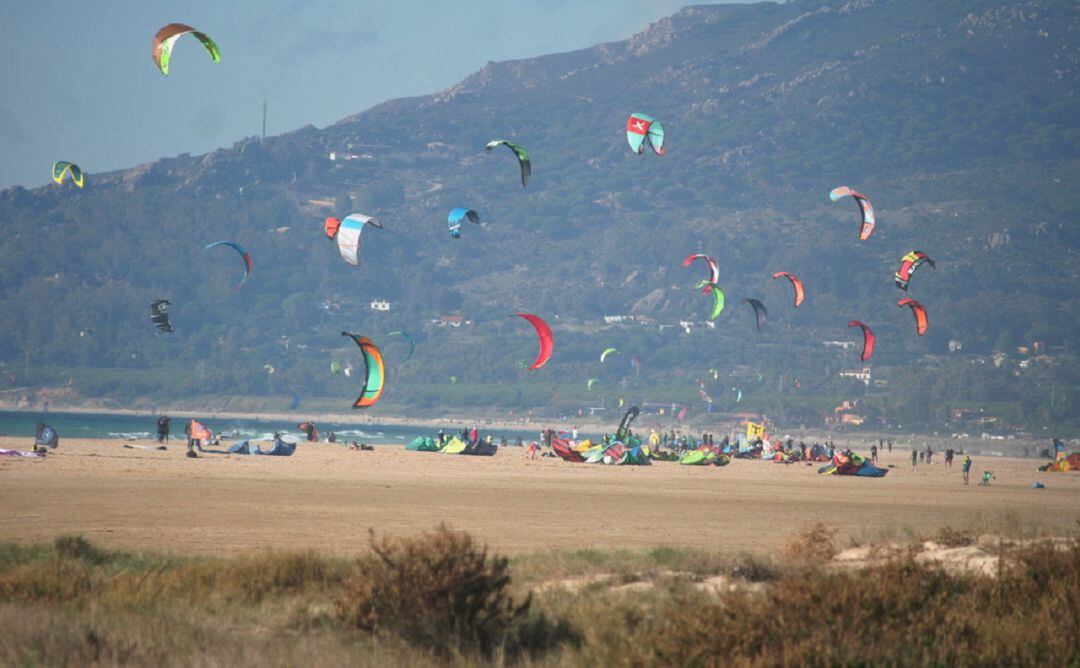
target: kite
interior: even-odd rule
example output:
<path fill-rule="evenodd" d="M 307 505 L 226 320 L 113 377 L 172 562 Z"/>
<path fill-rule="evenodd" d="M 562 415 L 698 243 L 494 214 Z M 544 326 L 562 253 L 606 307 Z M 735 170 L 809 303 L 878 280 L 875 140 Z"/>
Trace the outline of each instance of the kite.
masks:
<path fill-rule="evenodd" d="M 592 378 L 587 381 L 587 390 L 591 392 L 592 386 L 600 381 L 596 378 Z"/>
<path fill-rule="evenodd" d="M 708 286 L 706 293 L 711 292 L 713 296 L 713 306 L 709 316 L 709 320 L 715 320 L 724 309 L 725 301 L 725 295 L 718 285 L 714 282 L 704 281 L 698 283 L 696 287 L 700 289 L 704 286 Z"/>
<path fill-rule="evenodd" d="M 384 367 L 381 353 L 374 343 L 368 338 L 347 332 L 342 332 L 342 336 L 350 337 L 361 350 L 365 362 L 366 370 L 360 395 L 353 404 L 353 408 L 366 408 L 374 405 L 378 400 L 383 390 L 384 378 Z"/>
<path fill-rule="evenodd" d="M 150 317 L 154 325 L 162 332 L 172 332 L 174 331 L 170 323 L 168 313 L 172 301 L 166 300 L 153 300 L 150 305 Z"/>
<path fill-rule="evenodd" d="M 600 358 L 600 363 L 604 363 L 607 357 L 608 356 L 613 353 L 618 353 L 618 349 L 612 347 L 606 349 L 601 353 Z"/>
<path fill-rule="evenodd" d="M 927 255 L 923 251 L 914 250 L 902 256 L 899 267 L 894 275 L 895 284 L 899 288 L 906 291 L 913 273 L 924 264 L 927 264 L 933 268 L 936 268 L 936 263 Z"/>
<path fill-rule="evenodd" d="M 536 359 L 528 368 L 529 371 L 538 369 L 544 365 L 551 357 L 553 350 L 553 336 L 549 327 L 542 319 L 535 315 L 526 313 L 517 313 L 516 315 L 530 322 L 535 329 L 539 342 L 539 353 Z"/>
<path fill-rule="evenodd" d="M 190 33 L 201 42 L 215 63 L 220 63 L 220 50 L 214 41 L 207 35 L 181 23 L 171 23 L 161 28 L 153 38 L 152 47 L 152 58 L 162 75 L 168 75 L 172 49 L 175 43 L 182 35 Z"/>
<path fill-rule="evenodd" d="M 504 145 L 514 152 L 519 162 L 521 174 L 522 187 L 526 187 L 531 177 L 531 162 L 527 151 L 519 145 L 509 141 L 501 139 L 496 139 L 488 142 L 485 147 L 485 151 L 489 152 L 500 145 Z"/>
<path fill-rule="evenodd" d="M 736 401 L 737 403 L 741 402 L 742 396 L 741 388 L 733 387 L 732 388 L 733 393 L 736 393 Z"/>
<path fill-rule="evenodd" d="M 330 369 L 331 373 L 337 375 L 341 373 L 342 368 L 340 362 L 334 359 L 330 364 Z"/>
<path fill-rule="evenodd" d="M 273 366 L 269 364 L 265 364 L 263 368 L 267 371 L 268 375 L 270 375 L 274 374 L 276 370 Z"/>
<path fill-rule="evenodd" d="M 876 221 L 872 205 L 863 195 L 846 186 L 842 186 L 834 189 L 830 193 L 830 199 L 834 202 L 845 196 L 850 196 L 855 199 L 859 206 L 862 214 L 862 223 L 859 236 L 860 240 L 865 240 L 869 238 L 875 225 Z"/>
<path fill-rule="evenodd" d="M 457 239 L 461 237 L 461 224 L 464 218 L 475 224 L 479 224 L 480 220 L 479 216 L 475 210 L 462 207 L 458 207 L 451 210 L 448 217 L 448 224 L 449 232 L 451 237 Z"/>
<path fill-rule="evenodd" d="M 341 225 L 341 221 L 334 217 L 327 217 L 324 222 L 324 230 L 326 235 L 329 239 L 333 240 L 337 233 Z"/>
<path fill-rule="evenodd" d="M 403 362 L 406 361 L 412 357 L 415 349 L 415 341 L 412 336 L 405 332 L 401 331 L 393 331 L 389 332 L 388 336 L 399 335 L 407 341 L 409 345 L 409 351 Z"/>
<path fill-rule="evenodd" d="M 233 242 L 225 241 L 217 241 L 205 246 L 203 250 L 208 250 L 216 247 L 223 246 L 230 247 L 239 253 L 244 263 L 244 272 L 240 282 L 236 285 L 234 289 L 238 289 L 245 284 L 252 270 L 252 265 L 250 256 L 243 247 Z"/>
<path fill-rule="evenodd" d="M 788 272 L 782 271 L 773 274 L 771 278 L 775 279 L 781 277 L 785 277 L 789 279 L 794 290 L 794 307 L 797 308 L 804 301 L 804 287 L 802 281 L 794 275 Z"/>
<path fill-rule="evenodd" d="M 662 124 L 651 117 L 640 113 L 634 113 L 628 118 L 626 128 L 627 140 L 632 150 L 637 154 L 642 154 L 644 150 L 644 144 L 646 140 L 655 153 L 664 156 L 664 130 Z"/>
<path fill-rule="evenodd" d="M 764 305 L 759 300 L 751 298 L 743 298 L 741 303 L 748 303 L 753 309 L 755 314 L 757 330 L 760 330 L 766 322 L 767 316 L 767 311 Z"/>
<path fill-rule="evenodd" d="M 57 448 L 59 444 L 59 436 L 55 429 L 51 426 L 44 423 L 37 423 L 36 427 L 35 446 L 46 446 L 51 449 Z"/>
<path fill-rule="evenodd" d="M 85 183 L 85 175 L 79 166 L 73 163 L 65 161 L 55 162 L 52 168 L 52 177 L 55 183 L 62 184 L 65 175 L 69 176 L 72 182 L 79 188 L 83 188 Z"/>
<path fill-rule="evenodd" d="M 625 441 L 629 433 L 631 423 L 638 417 L 640 410 L 636 405 L 627 410 L 622 419 L 616 433 L 616 441 L 622 442 Z"/>
<path fill-rule="evenodd" d="M 708 264 L 710 271 L 710 275 L 708 281 L 709 284 L 714 284 L 718 282 L 719 278 L 719 272 L 718 265 L 714 259 L 702 253 L 696 253 L 687 256 L 682 262 L 684 267 L 689 267 L 695 260 L 700 259 L 704 260 Z M 703 292 L 708 293 L 712 288 L 707 285 L 703 288 Z"/>
<path fill-rule="evenodd" d="M 873 355 L 876 338 L 872 330 L 865 324 L 857 320 L 851 320 L 848 324 L 849 327 L 857 326 L 861 328 L 864 336 L 864 341 L 861 356 L 861 361 L 866 361 Z"/>
<path fill-rule="evenodd" d="M 382 228 L 382 223 L 373 217 L 362 214 L 355 213 L 350 215 L 340 222 L 334 235 L 340 255 L 347 263 L 353 266 L 360 266 L 359 252 L 361 240 L 361 235 L 365 225 L 370 225 L 377 228 Z"/>
<path fill-rule="evenodd" d="M 915 300 L 908 298 L 898 300 L 897 307 L 909 306 L 916 320 L 916 329 L 919 336 L 923 335 L 927 329 L 928 325 L 928 319 L 926 311 L 922 304 Z"/>

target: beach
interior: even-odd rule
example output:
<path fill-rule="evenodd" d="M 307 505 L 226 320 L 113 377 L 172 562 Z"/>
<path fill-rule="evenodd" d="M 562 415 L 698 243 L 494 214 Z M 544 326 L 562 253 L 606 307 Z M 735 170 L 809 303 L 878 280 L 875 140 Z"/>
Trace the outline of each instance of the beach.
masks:
<path fill-rule="evenodd" d="M 910 468 L 910 447 L 881 455 L 881 466 L 895 466 L 884 479 L 817 475 L 818 465 L 736 460 L 724 468 L 682 466 L 662 461 L 646 467 L 572 464 L 554 458 L 526 459 L 524 449 L 504 448 L 494 457 L 470 457 L 406 451 L 401 446 L 379 446 L 373 451 L 352 451 L 340 445 L 301 443 L 292 458 L 210 454 L 194 459 L 185 458 L 183 442 L 172 442 L 166 451 L 143 449 L 117 439 L 67 439 L 43 460 L 0 457 L 0 502 L 8 510 L 0 520 L 0 540 L 27 543 L 51 540 L 59 535 L 80 534 L 102 546 L 193 555 L 238 555 L 260 550 L 311 550 L 334 555 L 349 555 L 368 549 L 370 528 L 379 534 L 410 535 L 443 524 L 469 531 L 502 553 L 515 554 L 578 549 L 646 549 L 673 546 L 732 552 L 773 553 L 805 525 L 818 521 L 839 529 L 841 541 L 929 535 L 941 527 L 1057 533 L 1074 529 L 1080 516 L 1080 475 L 1037 472 L 1041 460 L 977 456 L 970 485 L 963 486 L 959 465 L 947 470 L 939 453 L 933 465 Z M 28 449 L 27 438 L 0 438 L 0 449 Z M 977 484 L 984 468 L 996 476 L 989 488 Z M 1044 482 L 1046 489 L 1031 489 L 1034 481 Z"/>

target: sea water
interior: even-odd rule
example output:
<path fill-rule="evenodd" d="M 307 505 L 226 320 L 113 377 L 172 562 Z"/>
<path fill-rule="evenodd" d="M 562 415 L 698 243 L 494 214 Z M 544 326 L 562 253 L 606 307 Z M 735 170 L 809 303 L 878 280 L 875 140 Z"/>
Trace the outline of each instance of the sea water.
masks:
<path fill-rule="evenodd" d="M 50 424 L 62 438 L 113 438 L 132 441 L 156 439 L 157 416 L 149 414 L 142 415 L 48 412 L 12 412 L 0 411 L 0 436 L 34 437 L 38 421 Z M 404 444 L 421 435 L 435 437 L 438 427 L 367 424 L 362 425 L 327 422 L 316 422 L 322 441 L 330 431 L 335 432 L 338 443 L 354 441 L 375 444 Z M 297 422 L 274 420 L 231 418 L 200 418 L 199 421 L 217 435 L 234 440 L 272 440 L 275 433 L 279 433 L 288 440 L 304 440 L 305 436 L 297 427 Z M 488 429 L 479 425 L 480 435 L 492 434 L 497 445 L 504 436 L 512 445 L 519 435 L 526 444 L 539 438 L 539 430 Z M 171 417 L 170 440 L 185 441 L 184 428 L 189 418 Z M 448 437 L 460 432 L 460 425 L 455 428 L 449 425 L 444 429 Z"/>

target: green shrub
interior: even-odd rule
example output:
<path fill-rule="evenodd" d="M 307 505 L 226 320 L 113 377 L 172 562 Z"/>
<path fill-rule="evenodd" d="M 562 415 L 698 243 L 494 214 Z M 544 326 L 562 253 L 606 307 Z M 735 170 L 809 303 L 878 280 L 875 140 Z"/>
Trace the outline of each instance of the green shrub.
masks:
<path fill-rule="evenodd" d="M 413 538 L 393 540 L 384 537 L 379 543 L 372 539 L 373 554 L 358 559 L 354 573 L 346 578 L 338 605 L 339 615 L 348 623 L 366 631 L 397 635 L 412 645 L 430 649 L 441 654 L 475 651 L 488 656 L 498 647 L 505 646 L 516 624 L 524 620 L 531 603 L 531 594 L 520 602 L 514 601 L 509 591 L 510 579 L 507 558 L 498 556 L 493 557 L 469 535 L 440 526 L 436 531 Z"/>

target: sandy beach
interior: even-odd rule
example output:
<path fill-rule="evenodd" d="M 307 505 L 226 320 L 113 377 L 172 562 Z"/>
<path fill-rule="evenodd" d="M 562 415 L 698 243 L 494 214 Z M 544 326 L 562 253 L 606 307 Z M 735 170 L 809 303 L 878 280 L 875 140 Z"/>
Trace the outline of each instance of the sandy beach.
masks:
<path fill-rule="evenodd" d="M 443 523 L 474 532 L 503 553 L 584 548 L 642 548 L 686 546 L 725 551 L 769 552 L 783 545 L 801 526 L 818 520 L 839 528 L 843 537 L 861 539 L 927 534 L 942 526 L 1057 532 L 1074 529 L 1080 516 L 1080 475 L 1038 473 L 1039 460 L 977 457 L 971 486 L 963 486 L 958 465 L 950 471 L 941 462 L 911 470 L 909 449 L 883 455 L 881 464 L 896 466 L 883 480 L 818 475 L 816 466 L 737 460 L 725 468 L 697 468 L 662 462 L 646 467 L 570 464 L 551 457 L 529 461 L 521 449 L 507 448 L 491 459 L 412 452 L 390 445 L 366 453 L 328 444 L 303 444 L 288 458 L 209 454 L 194 460 L 185 458 L 183 444 L 172 443 L 167 451 L 126 447 L 123 440 L 69 439 L 42 460 L 0 457 L 0 502 L 7 511 L 0 520 L 0 539 L 22 543 L 49 540 L 60 534 L 79 534 L 110 547 L 206 555 L 232 555 L 260 549 L 311 549 L 344 556 L 366 548 L 369 530 L 408 535 Z M 978 474 L 988 467 L 997 476 L 989 488 L 977 486 Z M 0 448 L 26 449 L 28 439 L 1 438 Z M 1044 482 L 1046 489 L 1031 489 L 1034 481 Z"/>

